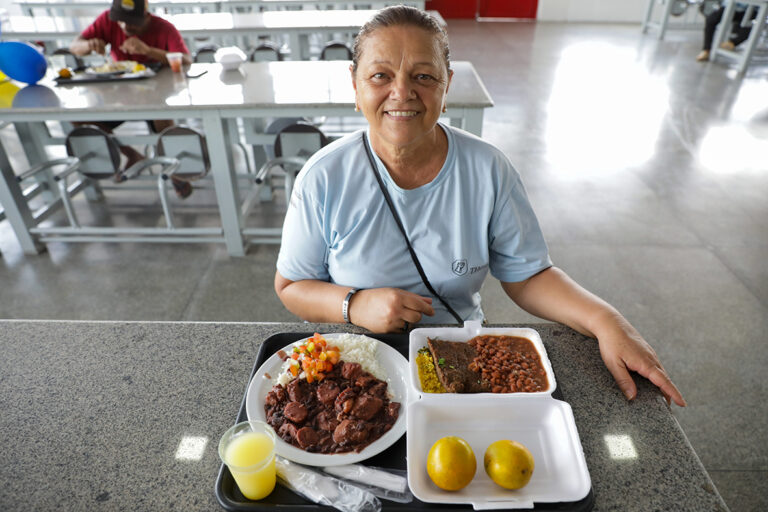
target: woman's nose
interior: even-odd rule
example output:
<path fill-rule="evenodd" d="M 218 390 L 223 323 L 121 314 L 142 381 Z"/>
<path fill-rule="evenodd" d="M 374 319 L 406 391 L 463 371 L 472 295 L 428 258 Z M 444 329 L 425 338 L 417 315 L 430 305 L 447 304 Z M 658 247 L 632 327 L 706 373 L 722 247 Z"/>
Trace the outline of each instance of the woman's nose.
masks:
<path fill-rule="evenodd" d="M 392 87 L 390 93 L 390 97 L 401 101 L 410 99 L 415 96 L 410 77 L 401 75 L 395 77 L 395 79 L 392 83 Z"/>

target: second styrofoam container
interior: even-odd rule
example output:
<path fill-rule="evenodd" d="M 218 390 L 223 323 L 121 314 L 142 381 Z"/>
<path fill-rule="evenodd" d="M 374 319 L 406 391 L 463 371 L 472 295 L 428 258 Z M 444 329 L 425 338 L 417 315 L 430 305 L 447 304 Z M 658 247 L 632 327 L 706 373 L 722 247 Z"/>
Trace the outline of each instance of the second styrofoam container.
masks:
<path fill-rule="evenodd" d="M 506 399 L 510 397 L 551 395 L 556 388 L 557 384 L 546 350 L 539 334 L 536 330 L 529 328 L 505 328 L 483 327 L 481 323 L 468 321 L 460 328 L 437 327 L 433 328 L 418 328 L 411 331 L 409 338 L 409 376 L 411 399 L 426 398 L 438 398 L 464 396 L 489 396 L 498 399 Z M 522 337 L 530 340 L 538 352 L 545 370 L 549 385 L 547 389 L 537 392 L 497 393 L 476 393 L 468 394 L 446 393 L 427 393 L 422 391 L 416 361 L 418 350 L 428 346 L 428 338 L 438 338 L 449 341 L 466 342 L 478 335 L 502 335 Z"/>

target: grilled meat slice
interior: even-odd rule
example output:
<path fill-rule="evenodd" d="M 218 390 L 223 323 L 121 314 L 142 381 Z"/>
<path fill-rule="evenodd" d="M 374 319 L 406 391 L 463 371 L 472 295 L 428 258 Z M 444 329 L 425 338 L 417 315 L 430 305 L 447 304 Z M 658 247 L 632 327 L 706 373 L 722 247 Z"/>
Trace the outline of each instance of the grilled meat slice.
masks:
<path fill-rule="evenodd" d="M 447 392 L 455 393 L 473 393 L 490 391 L 489 383 L 481 378 L 481 374 L 470 369 L 470 364 L 477 355 L 476 349 L 466 342 L 455 342 L 428 338 L 428 345 L 433 358 L 437 375 Z"/>

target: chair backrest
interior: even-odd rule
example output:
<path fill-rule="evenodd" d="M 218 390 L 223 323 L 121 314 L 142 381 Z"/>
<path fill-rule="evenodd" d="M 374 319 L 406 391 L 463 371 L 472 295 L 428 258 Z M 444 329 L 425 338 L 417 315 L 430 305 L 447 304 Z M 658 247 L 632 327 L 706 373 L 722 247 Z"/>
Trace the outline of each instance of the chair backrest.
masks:
<path fill-rule="evenodd" d="M 218 49 L 217 45 L 207 45 L 200 48 L 196 51 L 193 59 L 195 63 L 215 63 L 215 54 Z"/>
<path fill-rule="evenodd" d="M 162 156 L 173 157 L 179 160 L 181 164 L 179 170 L 173 175 L 188 180 L 199 179 L 207 174 L 210 168 L 210 161 L 205 137 L 193 129 L 182 126 L 170 126 L 160 133 L 157 145 L 157 155 Z"/>
<path fill-rule="evenodd" d="M 274 150 L 277 157 L 287 157 L 296 156 L 308 158 L 330 142 L 323 132 L 314 126 L 304 123 L 296 123 L 283 128 L 276 137 Z"/>
<path fill-rule="evenodd" d="M 94 126 L 85 125 L 75 128 L 66 136 L 66 148 L 68 156 L 78 157 L 81 161 L 79 169 L 82 174 L 94 179 L 102 179 L 113 178 L 120 169 L 120 152 L 118 143 L 111 135 Z"/>
<path fill-rule="evenodd" d="M 59 48 L 53 52 L 53 55 L 63 55 L 65 59 L 66 66 L 75 70 L 80 70 L 85 68 L 84 61 L 79 57 L 71 53 L 69 49 L 65 48 Z"/>
<path fill-rule="evenodd" d="M 279 45 L 270 41 L 264 41 L 252 50 L 249 56 L 249 60 L 254 62 L 269 61 L 283 61 L 283 55 L 280 51 Z"/>
<path fill-rule="evenodd" d="M 353 55 L 351 50 L 347 44 L 341 41 L 330 41 L 324 45 L 322 52 L 321 50 L 320 60 L 352 60 Z"/>

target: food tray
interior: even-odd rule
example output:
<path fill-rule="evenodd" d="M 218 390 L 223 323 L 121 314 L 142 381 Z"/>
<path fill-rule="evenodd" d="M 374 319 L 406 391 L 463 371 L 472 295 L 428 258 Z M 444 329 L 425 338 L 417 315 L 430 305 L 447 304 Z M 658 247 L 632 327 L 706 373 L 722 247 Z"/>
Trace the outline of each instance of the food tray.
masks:
<path fill-rule="evenodd" d="M 148 67 L 146 70 L 135 73 L 125 73 L 117 75 L 111 74 L 95 74 L 77 73 L 71 78 L 66 78 L 58 77 L 53 80 L 59 85 L 67 85 L 104 82 L 120 82 L 144 79 L 155 76 L 155 72 Z"/>
<path fill-rule="evenodd" d="M 553 397 L 556 381 L 545 348 L 537 331 L 530 329 L 508 328 L 483 328 L 479 322 L 466 322 L 463 328 L 434 328 L 416 329 L 410 333 L 409 347 L 410 359 L 411 397 L 414 401 L 409 404 L 407 427 L 408 477 L 410 489 L 417 498 L 430 503 L 467 503 L 477 509 L 530 509 L 535 504 L 572 502 L 587 499 L 591 493 L 591 481 L 570 405 Z M 548 389 L 541 392 L 495 393 L 422 393 L 415 358 L 419 349 L 427 345 L 427 338 L 438 338 L 449 341 L 464 342 L 478 335 L 505 335 L 523 337 L 532 341 L 539 355 L 548 379 Z M 428 451 L 435 442 L 445 436 L 460 436 L 471 446 L 477 460 L 477 471 L 471 482 L 460 491 L 449 492 L 439 489 L 429 478 L 425 470 Z M 535 468 L 530 482 L 521 490 L 506 490 L 495 484 L 483 469 L 483 457 L 486 449 L 492 442 L 503 439 L 515 440 L 526 446 L 534 456 Z"/>
<path fill-rule="evenodd" d="M 291 512 L 332 511 L 336 509 L 309 502 L 278 483 L 274 491 L 265 499 L 258 501 L 248 500 L 240 493 L 228 468 L 222 463 L 215 485 L 215 493 L 218 501 L 223 508 L 230 511 L 268 511 Z M 271 336 L 263 342 L 258 353 L 255 363 L 248 377 L 240 407 L 235 423 L 246 420 L 245 395 L 251 379 L 263 362 L 280 349 L 289 344 L 313 334 L 314 333 L 279 333 Z M 365 464 L 370 466 L 406 470 L 406 454 L 407 434 L 383 452 L 367 460 Z M 411 511 L 415 512 L 432 510 L 447 511 L 471 511 L 472 507 L 467 505 L 426 503 L 414 498 L 412 502 L 403 504 L 381 499 L 382 511 Z M 586 497 L 578 501 L 562 503 L 535 503 L 533 510 L 542 511 L 571 511 L 578 512 L 591 510 L 594 505 L 594 497 L 591 490 Z M 370 336 L 388 344 L 407 357 L 409 348 L 408 334 L 367 334 Z M 553 396 L 557 397 L 559 392 L 555 391 Z"/>

